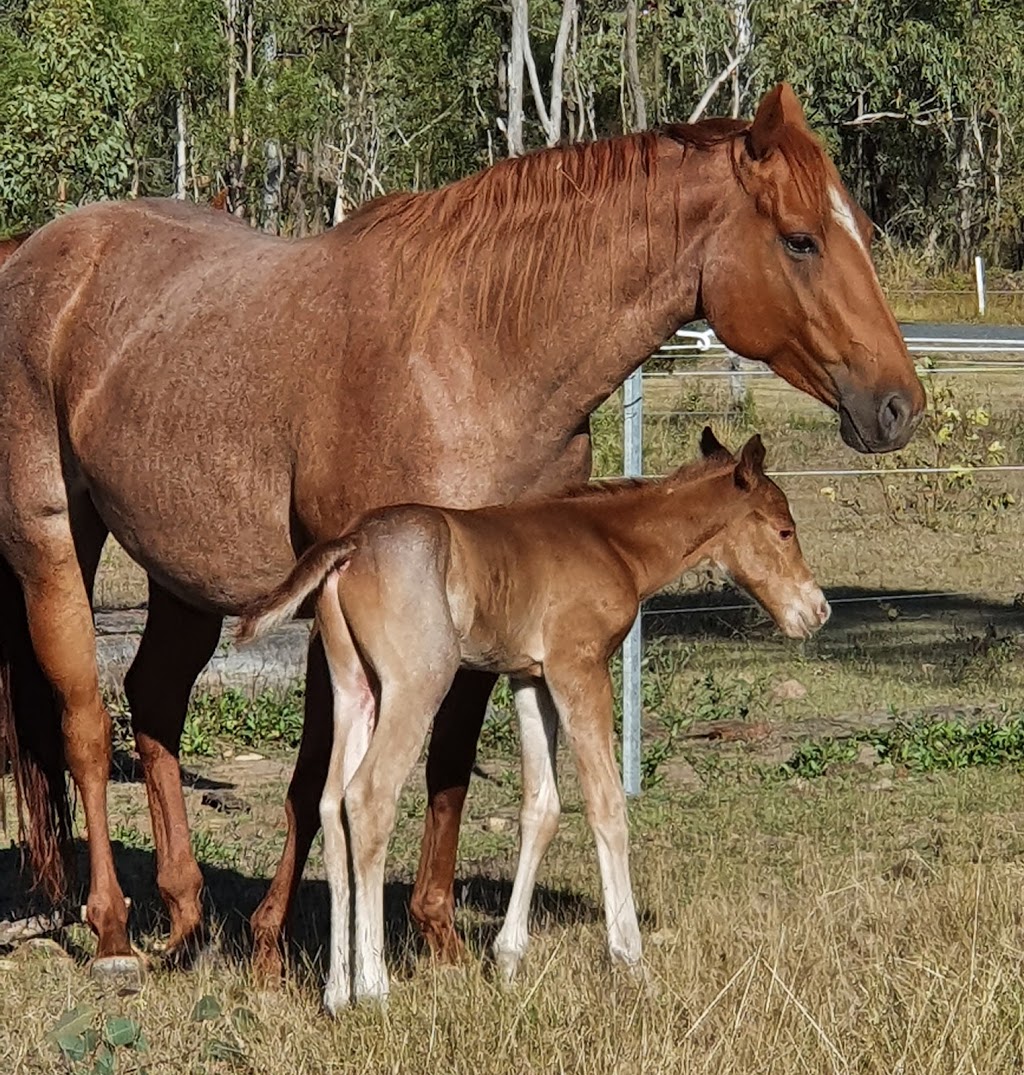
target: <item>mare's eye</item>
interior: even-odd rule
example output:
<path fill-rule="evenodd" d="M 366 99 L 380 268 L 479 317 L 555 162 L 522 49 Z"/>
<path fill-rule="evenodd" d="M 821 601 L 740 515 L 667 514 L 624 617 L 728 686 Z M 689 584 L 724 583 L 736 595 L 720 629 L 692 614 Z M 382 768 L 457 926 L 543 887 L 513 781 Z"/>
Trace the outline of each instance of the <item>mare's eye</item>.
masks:
<path fill-rule="evenodd" d="M 794 534 L 794 529 L 780 529 L 779 534 L 780 540 L 787 541 L 793 538 Z"/>
<path fill-rule="evenodd" d="M 782 241 L 787 251 L 792 255 L 798 257 L 808 257 L 818 253 L 818 245 L 814 237 L 806 234 L 783 235 Z"/>

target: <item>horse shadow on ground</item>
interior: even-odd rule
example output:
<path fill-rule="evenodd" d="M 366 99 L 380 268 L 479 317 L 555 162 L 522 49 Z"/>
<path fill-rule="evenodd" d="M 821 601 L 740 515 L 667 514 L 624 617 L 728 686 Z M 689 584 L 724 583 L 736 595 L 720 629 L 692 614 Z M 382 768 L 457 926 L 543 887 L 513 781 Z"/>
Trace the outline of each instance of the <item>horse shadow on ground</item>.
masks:
<path fill-rule="evenodd" d="M 266 893 L 270 881 L 207 862 L 199 862 L 204 876 L 204 920 L 207 925 L 207 947 L 229 960 L 245 964 L 252 950 L 248 919 Z M 113 844 L 117 874 L 125 894 L 132 902 L 128 925 L 134 941 L 145 950 L 148 940 L 165 937 L 170 926 L 155 881 L 155 861 L 152 851 L 130 848 L 115 840 Z M 290 967 L 298 976 L 319 979 L 326 973 L 330 915 L 327 881 L 309 878 L 299 886 L 288 940 Z M 459 930 L 471 953 L 489 962 L 491 946 L 499 930 L 511 893 L 512 881 L 481 872 L 456 879 L 455 890 L 462 919 Z M 412 885 L 406 881 L 390 880 L 385 883 L 384 902 L 387 957 L 393 973 L 398 979 L 412 975 L 425 947 L 408 911 Z M 53 908 L 40 894 L 29 891 L 29 875 L 21 869 L 22 856 L 18 847 L 0 848 L 0 923 L 52 912 Z M 534 892 L 531 911 L 531 932 L 541 932 L 554 923 L 592 923 L 603 919 L 603 910 L 591 900 L 571 890 L 538 884 Z M 85 841 L 75 840 L 75 854 L 78 878 L 87 877 L 88 865 Z M 89 954 L 64 935 L 64 947 L 80 962 L 86 962 Z M 74 907 L 84 904 L 86 892 L 79 884 L 69 904 Z M 178 965 L 187 969 L 191 961 L 187 956 Z"/>
<path fill-rule="evenodd" d="M 981 643 L 1024 633 L 1024 593 L 1003 601 L 950 592 L 914 589 L 885 590 L 856 587 L 830 587 L 826 593 L 832 605 L 832 617 L 812 643 L 834 660 L 868 657 L 879 666 L 907 666 L 909 658 L 920 656 L 922 661 L 934 664 L 973 654 Z M 709 641 L 776 641 L 780 646 L 786 644 L 765 612 L 756 606 L 735 609 L 736 605 L 751 605 L 746 595 L 732 588 L 714 592 L 656 595 L 644 605 L 644 632 L 646 638 L 686 642 Z"/>

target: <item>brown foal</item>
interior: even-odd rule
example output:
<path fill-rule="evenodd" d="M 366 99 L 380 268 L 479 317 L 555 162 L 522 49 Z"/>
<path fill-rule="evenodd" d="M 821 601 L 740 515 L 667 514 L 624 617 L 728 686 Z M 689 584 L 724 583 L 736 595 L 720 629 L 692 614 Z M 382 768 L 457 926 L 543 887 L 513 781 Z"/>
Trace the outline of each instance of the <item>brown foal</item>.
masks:
<path fill-rule="evenodd" d="M 661 480 L 597 484 L 568 495 L 466 511 L 403 504 L 365 514 L 344 536 L 307 550 L 283 585 L 245 611 L 238 637 L 247 639 L 292 616 L 311 592 L 321 591 L 315 609 L 334 688 L 334 742 L 320 810 L 331 899 L 331 962 L 324 1003 L 334 1014 L 353 997 L 350 925 L 355 920 L 354 998 L 383 998 L 389 990 L 384 957 L 383 890 L 385 855 L 400 790 L 460 666 L 510 675 L 520 724 L 523 782 L 520 859 L 506 920 L 494 946 L 499 966 L 511 976 L 526 950 L 528 910 L 539 862 L 559 823 L 554 754 L 559 720 L 572 747 L 598 853 L 611 960 L 635 967 L 641 958 L 641 943 L 629 876 L 626 804 L 615 761 L 608 661 L 638 612 L 639 602 L 699 561 L 713 561 L 761 603 L 788 637 L 805 638 L 827 621 L 830 609 L 801 554 L 786 497 L 763 472 L 764 451 L 759 435 L 750 439 L 735 459 L 706 428 L 701 443 L 704 459 Z M 354 883 L 354 917 L 349 898 L 349 855 Z"/>
<path fill-rule="evenodd" d="M 305 548 L 343 531 L 360 513 L 378 505 L 419 501 L 468 508 L 566 488 L 590 476 L 589 415 L 675 328 L 706 316 L 722 340 L 839 412 L 842 438 L 860 451 L 888 451 L 907 443 L 923 405 L 923 391 L 871 264 L 869 224 L 807 126 L 793 91 L 780 85 L 765 96 L 753 121 L 714 120 L 544 151 L 501 163 L 438 191 L 378 198 L 324 235 L 289 242 L 252 231 L 227 214 L 159 198 L 96 204 L 63 215 L 28 238 L 0 268 L 0 753 L 9 752 L 23 808 L 25 837 L 37 876 L 54 897 L 65 889 L 61 854 L 71 827 L 64 766 L 79 789 L 89 841 L 88 921 L 98 936 L 93 973 L 138 973 L 108 831 L 105 796 L 111 757 L 109 717 L 99 694 L 91 596 L 103 542 L 112 535 L 149 575 L 148 623 L 125 686 L 149 798 L 159 890 L 170 912 L 169 950 L 187 943 L 201 923 L 201 874 L 191 848 L 177 756 L 189 691 L 219 642 L 222 619 L 280 583 Z M 462 671 L 435 722 L 427 769 L 428 809 L 412 912 L 441 952 L 454 950 L 452 886 L 459 819 L 493 673 Z M 329 749 L 331 689 L 319 638 L 311 641 L 304 734 L 286 803 L 287 839 L 277 874 L 252 920 L 259 968 L 280 970 L 282 929 L 313 837 Z"/>

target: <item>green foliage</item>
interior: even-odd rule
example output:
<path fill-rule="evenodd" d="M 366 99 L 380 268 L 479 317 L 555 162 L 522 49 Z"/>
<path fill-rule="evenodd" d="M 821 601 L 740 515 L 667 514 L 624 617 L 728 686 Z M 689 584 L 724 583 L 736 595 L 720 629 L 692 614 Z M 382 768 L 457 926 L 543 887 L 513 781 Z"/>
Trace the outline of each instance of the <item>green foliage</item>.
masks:
<path fill-rule="evenodd" d="M 799 745 L 789 761 L 782 766 L 782 773 L 788 777 L 814 778 L 824 775 L 834 766 L 848 764 L 856 758 L 858 746 L 857 740 L 842 740 L 826 739 L 818 742 L 810 742 Z"/>
<path fill-rule="evenodd" d="M 218 694 L 203 694 L 193 699 L 188 711 L 182 735 L 181 752 L 185 755 L 213 755 L 218 742 L 226 741 L 236 746 L 259 747 L 274 745 L 291 748 L 298 745 L 302 730 L 304 694 L 302 688 L 296 687 L 286 692 L 266 692 L 251 699 L 238 690 L 230 689 Z"/>
<path fill-rule="evenodd" d="M 949 382 L 930 377 L 925 379 L 928 392 L 928 403 L 923 422 L 906 453 L 906 466 L 951 468 L 950 474 L 919 474 L 897 482 L 890 478 L 881 479 L 889 514 L 896 521 L 910 517 L 934 529 L 965 525 L 975 530 L 979 524 L 1013 507 L 1017 501 L 1012 493 L 980 482 L 975 468 L 1003 464 L 1006 460 L 1006 445 L 989 432 L 990 416 L 986 409 L 975 404 L 959 384 L 955 391 Z M 875 461 L 879 468 L 892 465 Z"/>
<path fill-rule="evenodd" d="M 801 744 L 781 770 L 785 777 L 817 778 L 854 761 L 863 743 L 874 745 L 880 760 L 914 773 L 925 773 L 982 766 L 1007 765 L 1024 766 L 1024 715 L 1017 714 L 1000 720 L 990 719 L 974 722 L 963 719 L 919 718 L 897 722 L 886 730 L 847 739 L 829 739 Z"/>
<path fill-rule="evenodd" d="M 113 1075 L 121 1071 L 131 1071 L 143 1075 L 149 1070 L 147 1066 L 149 1047 L 139 1023 L 130 1017 L 115 1015 L 103 1016 L 99 1009 L 89 1004 L 80 1004 L 63 1015 L 45 1036 L 45 1041 L 56 1049 L 67 1068 L 74 1075 Z"/>
<path fill-rule="evenodd" d="M 130 145 L 125 119 L 135 105 L 141 71 L 140 56 L 124 44 L 91 0 L 31 0 L 21 11 L 0 16 L 0 204 L 0 233 L 41 223 L 51 212 L 79 202 L 123 194 L 129 175 Z"/>
<path fill-rule="evenodd" d="M 1017 715 L 1001 721 L 987 720 L 975 723 L 953 719 L 912 721 L 895 725 L 893 729 L 877 739 L 876 744 L 880 757 L 913 772 L 926 772 L 1005 764 L 1021 765 L 1024 761 L 1024 716 Z"/>
<path fill-rule="evenodd" d="M 226 186 L 236 209 L 259 223 L 298 233 L 330 224 L 337 204 L 346 210 L 386 190 L 435 186 L 467 174 L 503 155 L 507 91 L 503 80 L 510 26 L 509 6 L 472 0 L 23 0 L 0 8 L 0 231 L 37 225 L 68 206 L 98 198 L 171 193 L 179 108 L 184 119 L 189 194 L 201 199 Z M 786 77 L 803 97 L 809 120 L 837 157 L 845 179 L 893 244 L 924 247 L 932 260 L 965 262 L 978 249 L 992 262 L 1017 267 L 1024 259 L 1024 142 L 1015 136 L 1015 118 L 1024 113 L 1024 2 L 942 0 L 907 5 L 896 0 L 799 0 L 783 5 L 749 4 L 753 46 L 735 84 L 727 78 L 711 101 L 707 114 L 752 113 L 761 92 Z M 683 120 L 737 48 L 728 5 L 720 0 L 684 0 L 641 6 L 637 59 L 650 122 Z M 615 134 L 623 128 L 623 3 L 619 0 L 582 4 L 564 74 L 565 134 L 569 139 Z M 549 87 L 560 0 L 537 0 L 529 6 L 531 43 L 540 83 Z M 267 140 L 277 142 L 285 164 L 275 216 L 263 206 Z M 528 92 L 524 132 L 528 145 L 543 145 L 544 134 Z"/>

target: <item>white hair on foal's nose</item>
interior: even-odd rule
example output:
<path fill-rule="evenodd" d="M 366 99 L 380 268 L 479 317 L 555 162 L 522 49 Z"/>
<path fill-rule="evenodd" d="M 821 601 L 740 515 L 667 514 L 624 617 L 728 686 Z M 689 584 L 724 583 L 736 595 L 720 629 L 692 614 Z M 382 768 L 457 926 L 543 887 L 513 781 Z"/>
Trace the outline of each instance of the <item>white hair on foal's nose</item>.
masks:
<path fill-rule="evenodd" d="M 805 582 L 799 586 L 793 598 L 787 606 L 783 621 L 785 633 L 791 637 L 808 638 L 829 620 L 831 613 L 831 608 L 822 590 L 813 582 Z"/>

